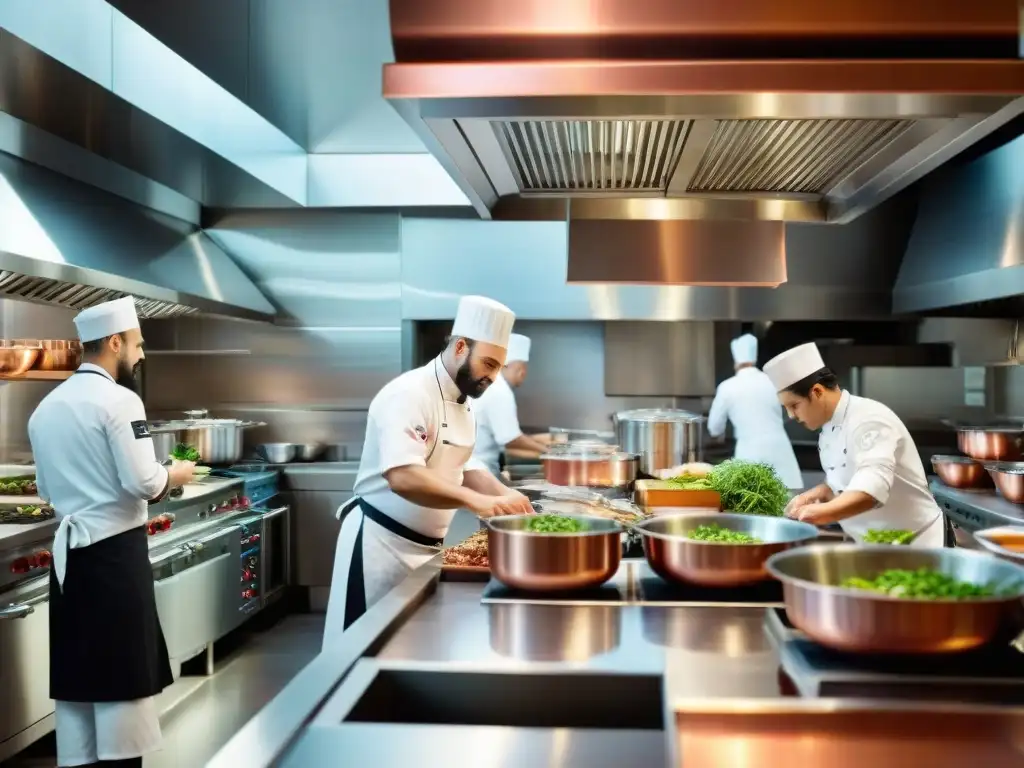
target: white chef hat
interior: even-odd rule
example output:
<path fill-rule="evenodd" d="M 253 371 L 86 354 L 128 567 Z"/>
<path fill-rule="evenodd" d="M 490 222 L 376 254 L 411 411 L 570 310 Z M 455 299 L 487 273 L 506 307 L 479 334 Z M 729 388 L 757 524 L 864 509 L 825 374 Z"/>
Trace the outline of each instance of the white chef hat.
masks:
<path fill-rule="evenodd" d="M 763 367 L 763 371 L 769 378 L 778 392 L 802 380 L 825 367 L 824 361 L 816 344 L 812 342 L 794 347 L 778 355 L 767 362 Z"/>
<path fill-rule="evenodd" d="M 460 300 L 452 331 L 452 336 L 465 338 L 502 347 L 507 349 L 515 316 L 511 310 L 499 302 L 480 296 L 463 296 Z"/>
<path fill-rule="evenodd" d="M 85 343 L 105 338 L 114 334 L 120 333 L 140 327 L 134 300 L 130 295 L 123 298 L 103 303 L 84 309 L 73 319 L 81 342 Z"/>
<path fill-rule="evenodd" d="M 530 353 L 531 343 L 530 338 L 524 335 L 514 333 L 510 335 L 506 360 L 506 364 L 519 361 L 528 362 Z"/>
<path fill-rule="evenodd" d="M 758 343 L 756 337 L 750 334 L 745 334 L 731 341 L 731 351 L 734 362 L 737 365 L 748 363 L 755 363 L 757 359 Z"/>

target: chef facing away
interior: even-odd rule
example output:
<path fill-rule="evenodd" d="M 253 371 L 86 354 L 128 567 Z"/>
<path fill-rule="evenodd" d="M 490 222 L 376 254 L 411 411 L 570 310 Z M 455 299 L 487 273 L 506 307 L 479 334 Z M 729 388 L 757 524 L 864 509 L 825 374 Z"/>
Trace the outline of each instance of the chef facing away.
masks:
<path fill-rule="evenodd" d="M 337 544 L 323 643 L 326 652 L 348 627 L 411 572 L 437 554 L 456 510 L 464 507 L 481 518 L 533 511 L 525 496 L 504 486 L 479 460 L 472 458 L 476 435 L 474 403 L 498 377 L 505 362 L 514 315 L 507 307 L 485 297 L 467 296 L 460 300 L 451 335 L 442 354 L 424 366 L 404 373 L 384 386 L 369 405 L 366 435 L 352 498 L 337 513 L 344 517 Z"/>
<path fill-rule="evenodd" d="M 773 467 L 788 489 L 803 489 L 804 484 L 797 460 L 789 438 L 785 431 L 783 409 L 780 405 L 776 389 L 769 377 L 756 367 L 758 344 L 756 337 L 747 333 L 731 341 L 731 350 L 734 361 L 735 375 L 721 383 L 718 387 L 710 409 L 707 424 L 709 434 L 714 438 L 725 434 L 727 422 L 732 423 L 736 444 L 733 458 L 767 464 Z"/>
<path fill-rule="evenodd" d="M 523 434 L 519 421 L 516 401 L 513 389 L 521 386 L 527 377 L 531 343 L 530 337 L 513 333 L 510 337 L 505 365 L 492 384 L 476 403 L 475 416 L 477 424 L 477 433 L 474 457 L 478 459 L 496 476 L 501 470 L 501 455 L 505 453 L 524 457 L 537 458 L 547 450 L 547 443 L 542 437 Z"/>
<path fill-rule="evenodd" d="M 818 525 L 839 522 L 845 533 L 859 543 L 871 529 L 906 530 L 916 534 L 911 546 L 935 548 L 951 545 L 951 530 L 928 487 L 925 471 L 916 446 L 907 428 L 890 408 L 874 400 L 855 396 L 840 388 L 836 375 L 826 367 L 815 343 L 794 347 L 765 363 L 764 370 L 778 392 L 778 398 L 790 416 L 812 430 L 819 430 L 819 456 L 826 475 L 826 482 L 793 498 L 785 512 L 790 517 Z"/>
<path fill-rule="evenodd" d="M 192 479 L 194 465 L 185 461 L 166 467 L 157 459 L 142 400 L 134 389 L 135 375 L 144 356 L 143 341 L 133 299 L 128 297 L 83 310 L 74 320 L 84 348 L 84 362 L 75 373 L 43 399 L 30 418 L 28 429 L 34 457 L 39 495 L 53 507 L 60 522 L 54 541 L 50 583 L 50 695 L 55 701 L 55 723 L 59 766 L 99 765 L 141 767 L 143 755 L 160 747 L 161 735 L 154 697 L 173 681 L 167 651 L 157 613 L 146 531 L 149 504 Z"/>

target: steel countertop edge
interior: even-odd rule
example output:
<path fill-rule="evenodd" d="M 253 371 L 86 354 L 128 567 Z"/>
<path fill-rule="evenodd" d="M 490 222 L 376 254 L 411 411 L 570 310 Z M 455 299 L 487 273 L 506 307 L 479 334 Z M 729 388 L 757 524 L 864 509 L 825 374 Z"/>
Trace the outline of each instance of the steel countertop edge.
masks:
<path fill-rule="evenodd" d="M 569 678 L 577 674 L 661 675 L 665 709 L 665 753 L 670 765 L 677 765 L 677 719 L 681 714 L 766 715 L 838 715 L 864 711 L 923 714 L 987 715 L 995 713 L 1024 720 L 1024 707 L 996 707 L 950 702 L 911 702 L 887 700 L 783 697 L 777 687 L 778 651 L 764 633 L 764 607 L 709 606 L 673 607 L 640 604 L 586 606 L 592 611 L 621 611 L 621 640 L 612 648 L 580 661 L 537 661 L 495 657 L 487 612 L 495 606 L 480 603 L 483 584 L 440 581 L 441 559 L 439 555 L 413 573 L 370 610 L 332 649 L 317 656 L 207 763 L 209 768 L 284 766 L 344 729 L 345 737 L 365 745 L 374 734 L 398 733 L 396 723 L 340 723 L 334 714 L 372 670 L 415 670 L 446 673 L 548 673 Z M 502 738 L 538 739 L 538 729 L 501 727 Z M 543 605 L 536 610 L 563 613 L 580 607 Z M 466 726 L 467 735 L 496 732 L 492 727 Z M 451 737 L 451 726 L 409 725 L 413 728 L 435 728 Z M 684 639 L 673 638 L 672 622 L 681 622 Z M 423 639 L 437 637 L 434 647 L 424 647 Z M 692 678 L 703 675 L 703 681 L 695 684 Z"/>

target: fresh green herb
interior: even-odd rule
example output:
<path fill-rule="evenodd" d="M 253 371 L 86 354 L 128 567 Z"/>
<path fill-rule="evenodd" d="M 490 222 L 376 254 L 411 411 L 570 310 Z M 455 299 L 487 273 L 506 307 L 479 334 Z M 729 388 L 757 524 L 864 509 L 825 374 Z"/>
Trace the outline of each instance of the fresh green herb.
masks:
<path fill-rule="evenodd" d="M 739 460 L 730 460 L 717 465 L 708 476 L 711 487 L 720 494 L 722 509 L 728 512 L 778 517 L 782 515 L 789 498 L 789 491 L 770 465 Z"/>
<path fill-rule="evenodd" d="M 525 526 L 526 531 L 534 533 L 575 533 L 587 530 L 584 522 L 574 518 L 550 514 L 530 516 Z"/>
<path fill-rule="evenodd" d="M 670 485 L 681 490 L 713 490 L 710 480 L 706 477 L 699 477 L 691 475 L 682 475 L 666 480 Z"/>
<path fill-rule="evenodd" d="M 0 494 L 20 496 L 27 495 L 33 495 L 37 493 L 37 489 L 35 477 L 31 476 L 24 476 L 22 477 L 9 477 L 0 479 Z"/>
<path fill-rule="evenodd" d="M 841 587 L 871 591 L 892 597 L 923 600 L 950 599 L 954 600 L 989 597 L 997 594 L 997 589 L 993 584 L 981 585 L 958 580 L 944 573 L 927 568 L 921 568 L 916 570 L 894 569 L 885 570 L 872 579 L 857 577 L 846 578 L 841 583 Z"/>
<path fill-rule="evenodd" d="M 863 539 L 864 543 L 874 544 L 907 545 L 914 539 L 914 532 L 907 530 L 871 529 L 866 532 Z"/>
<path fill-rule="evenodd" d="M 762 543 L 761 539 L 757 538 L 745 533 L 725 528 L 716 524 L 709 524 L 699 526 L 687 534 L 687 538 L 694 540 L 720 543 L 743 544 L 757 544 Z"/>
<path fill-rule="evenodd" d="M 197 462 L 202 458 L 197 449 L 190 445 L 185 443 L 180 443 L 172 450 L 170 458 L 174 460 L 181 461 Z"/>

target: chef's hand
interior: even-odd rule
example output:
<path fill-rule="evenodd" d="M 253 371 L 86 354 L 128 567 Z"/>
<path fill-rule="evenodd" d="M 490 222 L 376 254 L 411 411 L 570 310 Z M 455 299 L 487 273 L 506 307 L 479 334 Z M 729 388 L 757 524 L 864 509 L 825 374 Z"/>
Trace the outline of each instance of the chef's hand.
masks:
<path fill-rule="evenodd" d="M 495 496 L 480 495 L 479 500 L 469 509 L 480 518 L 486 518 L 509 515 L 531 514 L 533 509 L 529 499 L 520 493 L 514 491 L 507 495 Z"/>
<path fill-rule="evenodd" d="M 801 511 L 818 502 L 808 491 L 793 497 L 784 509 L 784 514 L 787 518 L 800 520 Z"/>
<path fill-rule="evenodd" d="M 169 485 L 172 488 L 181 487 L 193 480 L 195 471 L 195 463 L 188 461 L 179 461 L 175 460 L 168 469 Z"/>

